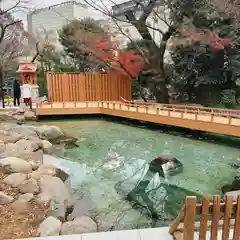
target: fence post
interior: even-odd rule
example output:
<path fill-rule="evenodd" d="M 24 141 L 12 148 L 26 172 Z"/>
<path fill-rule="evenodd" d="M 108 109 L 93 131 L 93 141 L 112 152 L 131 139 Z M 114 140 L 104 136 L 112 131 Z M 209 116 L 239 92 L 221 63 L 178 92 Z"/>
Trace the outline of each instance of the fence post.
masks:
<path fill-rule="evenodd" d="M 220 210 L 221 196 L 217 195 L 215 195 L 213 201 L 213 208 L 212 215 L 211 232 L 211 240 L 217 240 L 218 238 L 218 225 L 220 217 Z"/>
<path fill-rule="evenodd" d="M 229 239 L 230 225 L 231 218 L 232 214 L 233 198 L 233 196 L 226 196 L 225 199 L 225 205 L 224 218 L 223 223 L 222 236 L 222 240 L 227 240 Z"/>
<path fill-rule="evenodd" d="M 185 200 L 185 215 L 184 222 L 183 239 L 186 240 L 194 240 L 194 233 L 195 223 L 196 205 L 196 196 L 187 196 Z"/>
<path fill-rule="evenodd" d="M 210 203 L 210 198 L 207 196 L 205 196 L 202 201 L 202 209 L 201 214 L 200 227 L 199 236 L 199 240 L 205 240 L 206 238 L 207 227 L 208 219 L 208 214 Z"/>

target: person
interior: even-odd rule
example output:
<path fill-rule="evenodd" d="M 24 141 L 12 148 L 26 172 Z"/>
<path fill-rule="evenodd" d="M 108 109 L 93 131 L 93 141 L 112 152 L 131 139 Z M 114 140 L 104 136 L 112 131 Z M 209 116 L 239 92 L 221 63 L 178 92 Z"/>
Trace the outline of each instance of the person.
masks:
<path fill-rule="evenodd" d="M 27 77 L 24 81 L 24 84 L 22 86 L 22 93 L 23 97 L 22 95 L 25 104 L 30 106 L 31 111 L 32 109 L 32 90 L 31 86 L 28 82 L 28 81 Z"/>
<path fill-rule="evenodd" d="M 13 88 L 14 92 L 13 90 L 14 94 L 14 106 L 20 106 L 20 99 L 21 93 L 19 80 L 15 79 L 14 82 L 14 90 Z"/>

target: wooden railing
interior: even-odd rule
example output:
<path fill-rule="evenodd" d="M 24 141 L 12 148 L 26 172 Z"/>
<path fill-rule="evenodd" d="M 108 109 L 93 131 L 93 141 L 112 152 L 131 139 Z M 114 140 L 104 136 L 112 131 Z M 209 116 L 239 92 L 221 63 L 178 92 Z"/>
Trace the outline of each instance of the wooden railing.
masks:
<path fill-rule="evenodd" d="M 207 239 L 216 240 L 221 238 L 218 238 L 219 230 L 222 230 L 221 239 L 226 240 L 231 239 L 236 240 L 240 240 L 240 196 L 238 196 L 237 200 L 233 202 L 233 196 L 226 196 L 224 200 L 222 201 L 220 196 L 216 195 L 213 199 L 213 202 L 211 202 L 209 197 L 204 197 L 202 200 L 202 204 L 197 204 L 195 196 L 186 197 L 184 206 L 179 213 L 176 219 L 170 224 L 170 228 L 169 230 L 170 234 L 176 234 L 176 236 L 182 236 L 178 239 L 189 240 L 193 240 L 197 231 L 200 240 L 205 240 L 208 234 L 211 237 Z M 200 216 L 200 222 L 195 222 L 196 216 Z"/>
<path fill-rule="evenodd" d="M 239 110 L 224 109 L 212 108 L 200 107 L 180 105 L 162 104 L 153 104 L 149 105 L 130 103 L 117 102 L 107 101 L 98 101 L 96 102 L 90 101 L 86 102 L 54 102 L 46 104 L 47 103 L 38 103 L 37 108 L 71 108 L 96 108 L 116 110 L 134 112 L 152 115 L 157 115 L 183 119 L 203 121 L 204 122 L 211 122 L 216 123 L 233 125 L 240 126 L 240 114 Z"/>

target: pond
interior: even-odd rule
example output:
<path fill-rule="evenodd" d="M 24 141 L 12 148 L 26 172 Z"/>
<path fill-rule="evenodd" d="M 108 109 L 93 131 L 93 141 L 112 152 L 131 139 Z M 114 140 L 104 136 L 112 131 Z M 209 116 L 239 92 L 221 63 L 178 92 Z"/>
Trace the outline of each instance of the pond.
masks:
<path fill-rule="evenodd" d="M 94 215 L 99 222 L 101 230 L 134 228 L 167 225 L 169 221 L 180 208 L 186 195 L 211 195 L 221 193 L 221 187 L 232 181 L 236 171 L 228 164 L 236 161 L 239 157 L 239 149 L 232 147 L 167 134 L 160 131 L 102 120 L 66 120 L 40 123 L 59 126 L 67 133 L 77 138 L 77 146 L 66 150 L 60 157 L 68 160 L 57 160 L 53 158 L 48 161 L 65 169 L 70 173 L 73 188 L 80 200 L 79 211 Z M 169 176 L 164 180 L 154 173 L 150 178 L 150 183 L 146 188 L 148 200 L 136 197 L 136 202 L 127 201 L 125 197 L 144 177 L 148 168 L 148 163 L 160 154 L 175 156 L 184 166 L 184 170 L 174 176 Z M 156 210 L 159 218 L 153 220 L 149 206 Z"/>

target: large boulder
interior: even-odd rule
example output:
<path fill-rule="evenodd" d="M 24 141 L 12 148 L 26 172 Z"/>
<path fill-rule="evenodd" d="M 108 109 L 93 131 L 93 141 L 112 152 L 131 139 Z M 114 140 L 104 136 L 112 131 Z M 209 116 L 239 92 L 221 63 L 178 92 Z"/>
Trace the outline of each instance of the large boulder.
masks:
<path fill-rule="evenodd" d="M 233 179 L 232 183 L 224 185 L 221 189 L 223 194 L 227 192 L 235 191 L 240 190 L 240 168 L 238 168 L 235 175 L 234 180 Z"/>
<path fill-rule="evenodd" d="M 28 210 L 31 208 L 31 204 L 29 203 L 34 197 L 35 196 L 31 193 L 26 193 L 24 194 L 19 196 L 19 198 L 13 202 L 11 206 L 15 211 L 20 212 Z"/>
<path fill-rule="evenodd" d="M 41 141 L 31 140 L 21 140 L 15 143 L 10 143 L 6 144 L 5 149 L 5 151 L 0 154 L 0 158 L 13 157 L 21 158 L 21 159 L 25 160 L 31 164 L 33 168 L 33 169 L 37 169 L 43 162 L 43 151 L 39 148 L 41 148 Z"/>
<path fill-rule="evenodd" d="M 39 230 L 40 237 L 54 236 L 58 236 L 60 232 L 62 224 L 61 221 L 51 216 L 47 218 L 40 224 L 39 228 L 38 232 Z"/>
<path fill-rule="evenodd" d="M 8 195 L 1 191 L 0 192 L 0 205 L 3 205 L 11 203 L 14 199 L 13 197 Z"/>
<path fill-rule="evenodd" d="M 174 175 L 182 171 L 183 169 L 183 164 L 178 160 L 175 157 L 166 155 L 159 155 L 159 156 L 152 160 L 149 165 L 149 170 L 155 173 L 157 173 L 157 172 L 163 177 L 166 175 Z"/>
<path fill-rule="evenodd" d="M 27 179 L 27 174 L 23 173 L 13 173 L 7 176 L 7 177 L 3 179 L 3 182 L 14 187 L 16 187 Z"/>
<path fill-rule="evenodd" d="M 18 141 L 17 140 L 16 145 L 18 152 L 32 152 L 36 151 L 42 147 L 42 145 L 41 141 L 26 140 L 22 139 Z"/>
<path fill-rule="evenodd" d="M 14 143 L 20 140 L 22 137 L 21 135 L 15 132 L 11 132 L 2 130 L 0 130 L 0 140 L 4 142 L 5 144 L 8 143 Z"/>
<path fill-rule="evenodd" d="M 31 179 L 24 180 L 22 183 L 17 186 L 21 193 L 30 193 L 35 194 L 39 193 L 40 190 L 37 180 L 33 178 L 29 178 Z"/>
<path fill-rule="evenodd" d="M 52 199 L 52 195 L 48 192 L 40 192 L 36 197 L 36 202 L 41 206 L 45 206 L 50 205 Z"/>
<path fill-rule="evenodd" d="M 67 220 L 71 221 L 72 220 L 77 217 L 82 216 L 92 216 L 93 212 L 95 212 L 97 208 L 96 205 L 96 204 L 89 196 L 85 195 L 83 195 L 81 199 L 76 200 L 74 205 L 73 207 L 73 211 L 67 216 Z"/>
<path fill-rule="evenodd" d="M 30 111 L 28 110 L 24 112 L 24 118 L 27 120 L 36 120 L 36 115 L 34 111 Z"/>
<path fill-rule="evenodd" d="M 79 234 L 86 233 L 90 233 L 97 232 L 97 225 L 95 221 L 89 217 L 87 216 L 76 217 L 73 221 L 71 221 L 63 223 L 61 230 L 61 235 Z"/>
<path fill-rule="evenodd" d="M 42 165 L 36 170 L 29 174 L 29 177 L 34 177 L 32 178 L 40 179 L 42 175 L 43 176 L 46 175 L 58 177 L 59 178 L 64 182 L 69 178 L 69 175 L 64 171 L 63 170 L 56 167 L 52 165 Z"/>
<path fill-rule="evenodd" d="M 32 165 L 32 169 L 34 170 L 40 167 L 43 163 L 43 152 L 42 150 L 38 150 L 34 152 L 27 152 L 21 153 L 20 151 L 18 157 L 22 159 L 23 159 L 28 162 Z"/>
<path fill-rule="evenodd" d="M 46 153 L 51 153 L 52 151 L 52 147 L 53 147 L 52 143 L 51 143 L 47 140 L 42 140 L 42 148 L 45 154 Z"/>
<path fill-rule="evenodd" d="M 26 139 L 31 136 L 32 137 L 38 138 L 38 136 L 36 132 L 36 128 L 35 126 L 25 125 L 19 125 L 11 123 L 7 123 L 5 122 L 0 124 L 0 129 L 5 131 L 10 132 L 17 133 L 21 135 L 21 138 L 26 138 Z"/>
<path fill-rule="evenodd" d="M 38 134 L 41 139 L 46 139 L 50 141 L 53 141 L 59 138 L 64 135 L 60 128 L 56 126 L 50 126 L 45 125 L 38 127 L 36 130 Z"/>
<path fill-rule="evenodd" d="M 10 157 L 6 158 L 0 159 L 0 166 L 8 173 L 15 173 L 19 172 L 26 173 L 30 173 L 32 171 L 32 167 L 31 164 L 24 160 L 19 158 L 13 157 Z"/>
<path fill-rule="evenodd" d="M 39 180 L 39 185 L 42 193 L 43 192 L 47 192 L 52 195 L 52 201 L 53 199 L 55 203 L 65 203 L 67 207 L 68 206 L 71 204 L 71 196 L 68 190 L 68 189 L 64 183 L 60 178 L 46 175 L 42 175 Z"/>

